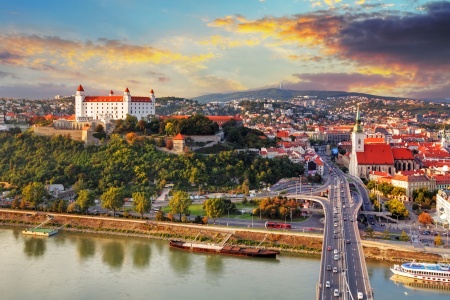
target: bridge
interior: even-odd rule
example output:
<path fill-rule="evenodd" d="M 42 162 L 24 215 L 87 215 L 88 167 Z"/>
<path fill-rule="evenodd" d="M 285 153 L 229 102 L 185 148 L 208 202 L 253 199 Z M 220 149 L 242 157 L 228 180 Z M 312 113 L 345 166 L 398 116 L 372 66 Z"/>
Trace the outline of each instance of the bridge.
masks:
<path fill-rule="evenodd" d="M 362 247 L 358 227 L 357 217 L 360 207 L 369 201 L 367 191 L 362 183 L 356 178 L 347 178 L 341 171 L 330 164 L 328 168 L 333 168 L 332 174 L 323 190 L 328 189 L 328 198 L 303 194 L 289 194 L 288 197 L 305 200 L 311 200 L 322 204 L 325 215 L 325 221 L 319 281 L 316 287 L 316 296 L 317 300 L 328 299 L 362 299 L 374 300 Z M 359 192 L 360 197 L 352 197 L 348 180 L 351 180 Z"/>

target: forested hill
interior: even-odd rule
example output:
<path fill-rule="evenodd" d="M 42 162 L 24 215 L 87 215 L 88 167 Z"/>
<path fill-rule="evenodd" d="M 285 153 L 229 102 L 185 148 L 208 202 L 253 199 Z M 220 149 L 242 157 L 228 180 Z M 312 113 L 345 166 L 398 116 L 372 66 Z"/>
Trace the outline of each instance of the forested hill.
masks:
<path fill-rule="evenodd" d="M 208 187 L 235 188 L 245 183 L 249 189 L 258 187 L 261 181 L 272 184 L 285 177 L 297 177 L 303 173 L 303 165 L 292 163 L 288 158 L 276 159 L 264 159 L 260 157 L 229 151 L 207 156 L 191 153 L 180 155 L 169 154 L 155 150 L 153 139 L 145 136 L 137 137 L 131 140 L 127 140 L 118 135 L 113 135 L 106 145 L 98 147 L 94 146 L 85 147 L 83 143 L 71 140 L 69 137 L 55 136 L 51 138 L 36 136 L 32 133 L 28 132 L 22 134 L 12 135 L 5 133 L 0 133 L 0 182 L 6 182 L 16 186 L 19 191 L 29 183 L 36 182 L 44 184 L 63 184 L 66 188 L 81 180 L 92 190 L 99 195 L 110 187 L 124 187 L 128 197 L 132 192 L 146 190 L 153 193 L 162 188 L 166 182 L 175 182 L 175 188 L 191 187 L 203 184 Z"/>
<path fill-rule="evenodd" d="M 309 96 L 316 97 L 320 99 L 325 99 L 331 97 L 359 96 L 362 97 L 384 99 L 390 100 L 395 99 L 404 99 L 402 98 L 378 96 L 369 94 L 351 92 L 337 91 L 323 91 L 311 90 L 307 91 L 287 90 L 275 88 L 269 88 L 267 89 L 256 90 L 221 94 L 213 94 L 205 95 L 193 98 L 192 99 L 201 103 L 212 102 L 224 102 L 239 99 L 264 99 L 287 100 L 297 97 L 304 96 Z"/>

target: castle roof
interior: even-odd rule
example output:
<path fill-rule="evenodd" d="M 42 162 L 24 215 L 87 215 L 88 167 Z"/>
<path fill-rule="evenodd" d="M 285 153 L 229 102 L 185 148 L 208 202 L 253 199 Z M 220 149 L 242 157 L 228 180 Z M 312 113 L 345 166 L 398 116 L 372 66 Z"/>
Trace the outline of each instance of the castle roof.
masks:
<path fill-rule="evenodd" d="M 123 102 L 123 96 L 115 96 L 111 95 L 113 96 L 87 96 L 85 97 L 83 102 Z M 139 96 L 132 96 L 131 98 L 131 102 L 152 102 L 151 98 L 147 97 Z"/>
<path fill-rule="evenodd" d="M 80 84 L 77 90 L 78 91 L 84 91 L 84 90 L 81 84 Z"/>

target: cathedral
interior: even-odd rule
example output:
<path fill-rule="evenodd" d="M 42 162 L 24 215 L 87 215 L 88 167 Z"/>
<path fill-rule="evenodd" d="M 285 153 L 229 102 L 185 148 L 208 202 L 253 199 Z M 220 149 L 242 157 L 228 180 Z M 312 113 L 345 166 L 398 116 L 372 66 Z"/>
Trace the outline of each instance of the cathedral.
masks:
<path fill-rule="evenodd" d="M 351 135 L 352 147 L 352 151 L 350 155 L 349 174 L 356 177 L 368 179 L 370 172 L 375 171 L 388 173 L 393 176 L 396 173 L 400 171 L 412 171 L 418 168 L 417 164 L 414 159 L 413 153 L 409 149 L 402 147 L 393 148 L 388 142 L 383 139 L 368 139 L 363 131 L 363 127 L 361 122 L 359 106 L 358 104 L 356 119 L 356 124 L 355 124 Z"/>
<path fill-rule="evenodd" d="M 122 96 L 116 96 L 111 90 L 108 96 L 85 96 L 83 87 L 80 84 L 75 95 L 75 114 L 77 122 L 83 122 L 95 120 L 112 120 L 125 119 L 127 114 L 137 117 L 138 120 L 147 116 L 155 114 L 155 97 L 153 89 L 150 91 L 150 95 L 148 97 L 142 96 L 132 96 L 128 88 L 126 88 Z"/>

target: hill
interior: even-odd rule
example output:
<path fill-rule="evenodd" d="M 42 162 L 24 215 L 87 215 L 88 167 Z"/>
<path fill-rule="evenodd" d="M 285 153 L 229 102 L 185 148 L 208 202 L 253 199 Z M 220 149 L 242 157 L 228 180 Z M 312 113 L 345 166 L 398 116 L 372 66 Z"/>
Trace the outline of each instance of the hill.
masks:
<path fill-rule="evenodd" d="M 323 91 L 311 90 L 307 91 L 287 90 L 283 90 L 276 88 L 267 88 L 269 89 L 264 89 L 230 93 L 222 94 L 210 94 L 192 98 L 200 103 L 213 102 L 225 102 L 237 99 L 263 99 L 288 100 L 296 97 L 307 96 L 315 97 L 319 99 L 333 98 L 349 96 L 357 96 L 371 98 L 385 99 L 388 100 L 403 99 L 405 98 L 379 96 L 368 94 L 352 92 L 336 91 Z"/>

